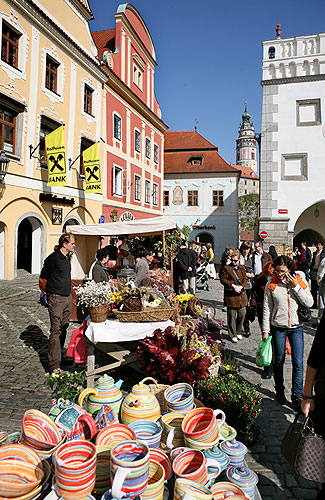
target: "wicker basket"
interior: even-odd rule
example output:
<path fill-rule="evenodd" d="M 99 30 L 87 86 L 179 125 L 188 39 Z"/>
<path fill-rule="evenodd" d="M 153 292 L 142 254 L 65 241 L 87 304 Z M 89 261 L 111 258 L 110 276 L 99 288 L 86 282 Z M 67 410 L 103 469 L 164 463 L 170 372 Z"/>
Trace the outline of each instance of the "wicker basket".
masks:
<path fill-rule="evenodd" d="M 98 323 L 105 322 L 107 318 L 108 314 L 108 305 L 102 305 L 98 306 L 94 306 L 88 307 L 88 311 L 90 315 L 92 323 L 93 322 Z"/>
<path fill-rule="evenodd" d="M 125 312 L 121 311 L 113 310 L 115 317 L 121 322 L 159 322 L 168 320 L 175 315 L 175 309 L 170 307 L 168 308 L 162 308 L 156 307 L 158 308 L 147 308 L 142 311 L 130 312 Z"/>
<path fill-rule="evenodd" d="M 156 382 L 153 384 L 149 384 L 150 391 L 154 394 L 158 401 L 161 409 L 161 414 L 165 414 L 168 412 L 166 400 L 165 401 L 164 394 L 165 390 L 170 387 L 170 385 L 162 384 L 158 384 L 160 383 Z M 194 399 L 194 404 L 198 407 L 202 407 L 204 406 L 202 402 L 195 398 Z"/>

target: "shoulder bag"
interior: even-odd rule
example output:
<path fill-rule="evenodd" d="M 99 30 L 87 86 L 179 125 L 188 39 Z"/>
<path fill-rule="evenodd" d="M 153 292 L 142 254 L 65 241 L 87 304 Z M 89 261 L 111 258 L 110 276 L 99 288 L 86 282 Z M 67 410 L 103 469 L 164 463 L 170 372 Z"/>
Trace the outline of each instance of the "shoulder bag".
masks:
<path fill-rule="evenodd" d="M 317 435 L 314 431 L 312 421 L 310 417 L 306 418 L 304 423 L 297 421 L 302 412 L 298 412 L 293 423 L 289 427 L 283 439 L 281 447 L 281 452 L 288 462 L 293 468 L 296 473 L 306 479 L 322 483 L 325 483 L 325 442 L 321 436 Z"/>

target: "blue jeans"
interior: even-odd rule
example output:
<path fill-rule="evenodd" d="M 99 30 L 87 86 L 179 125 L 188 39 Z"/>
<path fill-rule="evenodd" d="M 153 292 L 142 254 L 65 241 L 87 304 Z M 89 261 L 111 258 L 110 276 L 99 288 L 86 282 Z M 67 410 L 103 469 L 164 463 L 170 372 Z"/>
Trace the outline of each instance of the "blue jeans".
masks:
<path fill-rule="evenodd" d="M 301 398 L 303 393 L 303 365 L 304 341 L 303 326 L 301 325 L 296 328 L 282 328 L 271 326 L 272 338 L 274 350 L 274 377 L 276 393 L 279 394 L 284 394 L 284 390 L 283 367 L 285 359 L 286 349 L 286 338 L 288 337 L 291 345 L 292 369 L 292 383 L 291 398 Z"/>

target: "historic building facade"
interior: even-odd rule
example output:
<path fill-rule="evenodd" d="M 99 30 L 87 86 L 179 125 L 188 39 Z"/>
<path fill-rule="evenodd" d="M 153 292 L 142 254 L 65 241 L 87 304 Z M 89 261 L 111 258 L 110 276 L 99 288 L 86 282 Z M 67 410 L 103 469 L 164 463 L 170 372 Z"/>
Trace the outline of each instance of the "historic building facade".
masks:
<path fill-rule="evenodd" d="M 281 27 L 277 25 L 277 39 L 263 42 L 263 66 L 262 70 L 263 104 L 262 120 L 260 176 L 261 177 L 259 231 L 267 231 L 266 244 L 287 244 L 298 243 L 305 240 L 309 246 L 316 240 L 325 238 L 325 207 L 323 182 L 324 172 L 325 124 L 325 33 L 306 36 L 299 36 L 285 39 L 281 38 Z"/>
<path fill-rule="evenodd" d="M 227 163 L 218 152 L 218 148 L 208 141 L 196 131 L 167 131 L 165 135 L 165 167 L 163 195 L 164 214 L 174 220 L 181 229 L 185 225 L 194 227 L 190 236 L 193 240 L 212 243 L 217 263 L 219 261 L 226 245 L 232 245 L 237 246 L 239 241 L 238 230 L 238 183 L 240 175 L 240 171 Z"/>
<path fill-rule="evenodd" d="M 241 166 L 247 167 L 251 169 L 257 174 L 257 142 L 255 138 L 254 125 L 247 110 L 247 103 L 245 103 L 245 108 L 244 112 L 242 116 L 242 121 L 238 128 L 238 137 L 236 141 L 236 165 Z"/>
<path fill-rule="evenodd" d="M 9 162 L 7 173 L 0 185 L 0 279 L 12 279 L 20 267 L 32 273 L 38 273 L 47 254 L 51 252 L 66 224 L 98 223 L 102 208 L 102 194 L 84 193 L 85 181 L 82 157 L 78 158 L 83 149 L 100 140 L 103 118 L 104 86 L 107 76 L 101 69 L 96 57 L 97 50 L 89 30 L 88 21 L 93 17 L 87 0 L 57 0 L 53 2 L 42 0 L 36 2 L 29 0 L 0 0 L 1 57 L 0 64 L 0 150 L 4 150 Z M 47 187 L 48 172 L 45 157 L 44 136 L 63 124 L 67 165 L 74 163 L 71 169 L 67 168 L 67 187 Z M 100 147 L 101 163 L 104 158 L 104 148 Z"/>
<path fill-rule="evenodd" d="M 155 76 L 156 58 L 154 46 L 148 29 L 137 10 L 131 4 L 124 4 L 119 6 L 115 15 L 116 24 L 115 29 L 93 32 L 92 34 L 98 49 L 98 56 L 103 62 L 108 79 L 105 86 L 106 96 L 106 130 L 102 132 L 106 143 L 105 150 L 107 176 L 104 188 L 103 213 L 106 222 L 113 220 L 139 219 L 162 214 L 162 197 L 164 133 L 167 128 L 161 118 L 161 111 L 155 96 Z"/>
<path fill-rule="evenodd" d="M 249 167 L 242 166 L 236 165 L 231 165 L 237 169 L 241 172 L 241 176 L 239 180 L 239 196 L 255 193 L 255 194 L 259 194 L 259 177 L 255 170 Z"/>

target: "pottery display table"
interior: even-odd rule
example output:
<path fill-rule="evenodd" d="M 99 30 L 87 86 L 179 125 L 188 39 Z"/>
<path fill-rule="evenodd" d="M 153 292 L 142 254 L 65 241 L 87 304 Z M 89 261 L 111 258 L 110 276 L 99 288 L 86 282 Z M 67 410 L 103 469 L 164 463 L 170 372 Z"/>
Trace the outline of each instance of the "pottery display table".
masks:
<path fill-rule="evenodd" d="M 140 323 L 122 323 L 115 319 L 107 319 L 104 323 L 98 323 L 88 322 L 88 326 L 85 333 L 88 342 L 87 373 L 86 371 L 87 381 L 87 387 L 94 387 L 95 377 L 108 370 L 112 370 L 124 364 L 128 364 L 136 361 L 136 355 L 129 350 L 131 349 L 126 349 L 117 344 L 120 342 L 127 342 L 136 341 L 144 338 L 148 336 L 152 336 L 154 331 L 159 328 L 163 330 L 169 326 L 174 326 L 174 322 L 170 320 L 162 322 Z M 115 362 L 109 364 L 95 369 L 95 347 L 116 360 Z"/>

